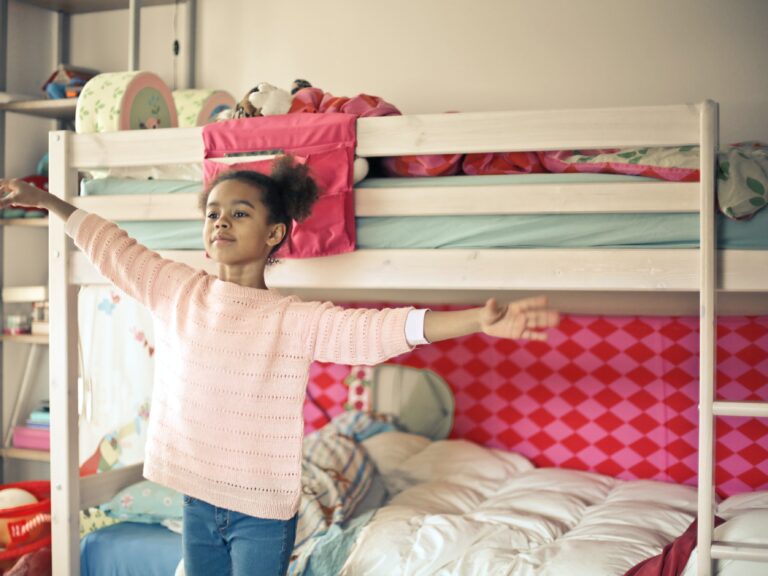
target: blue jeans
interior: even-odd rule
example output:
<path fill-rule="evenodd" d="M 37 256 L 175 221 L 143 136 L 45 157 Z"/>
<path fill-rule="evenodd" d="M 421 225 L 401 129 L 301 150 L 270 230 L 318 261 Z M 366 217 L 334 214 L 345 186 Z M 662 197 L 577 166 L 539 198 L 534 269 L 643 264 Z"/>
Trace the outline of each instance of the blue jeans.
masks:
<path fill-rule="evenodd" d="M 263 519 L 217 507 L 198 499 L 184 496 L 182 540 L 185 576 L 283 576 L 287 571 L 295 539 L 297 515 L 288 520 Z"/>

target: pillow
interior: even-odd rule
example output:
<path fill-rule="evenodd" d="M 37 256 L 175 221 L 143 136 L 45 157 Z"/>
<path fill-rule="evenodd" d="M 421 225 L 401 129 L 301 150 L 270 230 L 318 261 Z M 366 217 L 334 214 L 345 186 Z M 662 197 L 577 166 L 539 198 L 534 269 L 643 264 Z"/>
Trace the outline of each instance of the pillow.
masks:
<path fill-rule="evenodd" d="M 751 544 L 768 545 L 768 536 L 764 528 L 768 522 L 768 509 L 764 508 L 746 508 L 730 519 L 715 528 L 713 536 L 713 540 L 736 542 L 748 545 Z M 764 566 L 758 563 L 744 560 L 721 559 L 714 562 L 713 576 L 741 576 L 758 574 L 757 569 Z M 690 556 L 681 576 L 697 576 L 697 549 L 694 549 Z M 764 497 L 767 492 L 763 492 Z"/>
<path fill-rule="evenodd" d="M 755 509 L 764 509 L 768 508 L 768 491 L 757 491 L 755 492 L 748 492 L 732 496 L 723 501 L 717 506 L 716 513 L 720 516 L 727 520 L 738 513 Z"/>
<path fill-rule="evenodd" d="M 500 482 L 517 473 L 534 468 L 531 462 L 519 454 L 486 448 L 465 440 L 443 440 L 432 443 L 423 450 L 417 453 L 395 468 L 385 479 L 388 491 L 393 495 L 413 485 L 433 480 L 444 480 L 457 481 L 476 485 L 480 483 L 495 483 Z"/>
<path fill-rule="evenodd" d="M 455 175 L 459 173 L 463 156 L 459 154 L 443 154 L 439 155 L 412 155 L 393 157 L 385 157 L 380 160 L 384 172 L 389 176 L 406 177 L 430 177 Z"/>
<path fill-rule="evenodd" d="M 80 539 L 84 538 L 87 534 L 110 525 L 120 522 L 120 520 L 107 516 L 103 511 L 98 508 L 88 508 L 90 509 L 80 511 Z"/>
<path fill-rule="evenodd" d="M 396 431 L 389 431 L 372 436 L 361 442 L 380 474 L 387 476 L 397 467 L 411 457 L 425 449 L 431 442 L 428 438 L 419 435 Z"/>
<path fill-rule="evenodd" d="M 107 503 L 100 506 L 101 510 L 110 517 L 122 520 L 145 523 L 159 523 L 167 519 L 180 519 L 182 515 L 182 495 L 178 492 L 150 481 L 145 480 L 126 487 L 117 494 Z"/>

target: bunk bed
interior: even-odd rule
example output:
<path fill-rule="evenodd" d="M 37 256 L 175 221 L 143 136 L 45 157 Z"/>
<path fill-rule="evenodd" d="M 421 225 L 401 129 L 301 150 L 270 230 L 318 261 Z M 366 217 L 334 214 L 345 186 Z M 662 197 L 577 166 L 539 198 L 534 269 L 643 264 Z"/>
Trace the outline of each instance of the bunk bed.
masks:
<path fill-rule="evenodd" d="M 268 285 L 281 291 L 345 301 L 378 300 L 418 302 L 479 302 L 489 295 L 505 298 L 533 292 L 548 292 L 557 307 L 582 312 L 600 294 L 600 311 L 684 313 L 696 308 L 700 318 L 700 418 L 698 511 L 699 575 L 710 574 L 713 558 L 768 559 L 766 549 L 713 542 L 713 428 L 715 415 L 768 416 L 768 407 L 759 403 L 714 401 L 717 303 L 720 299 L 738 313 L 768 313 L 768 250 L 717 250 L 715 226 L 715 154 L 718 143 L 718 105 L 708 101 L 697 105 L 563 111 L 470 113 L 357 119 L 357 155 L 368 158 L 417 154 L 699 145 L 701 150 L 700 183 L 652 182 L 555 183 L 488 187 L 473 184 L 412 189 L 361 187 L 356 191 L 356 217 L 381 216 L 565 213 L 696 213 L 699 219 L 699 242 L 696 248 L 562 248 L 362 249 L 342 255 L 305 260 L 285 260 L 268 274 Z M 79 478 L 77 396 L 77 289 L 104 281 L 65 237 L 62 222 L 51 221 L 51 287 L 52 521 L 55 573 L 76 573 L 79 561 L 78 522 L 79 510 L 104 502 L 124 487 L 141 479 L 140 464 L 89 477 Z M 50 133 L 50 187 L 52 192 L 85 209 L 122 222 L 192 220 L 199 218 L 195 194 L 137 195 L 122 197 L 78 197 L 78 172 L 89 169 L 198 162 L 203 158 L 202 130 L 198 128 L 92 134 Z M 164 250 L 166 256 L 213 272 L 201 251 Z"/>

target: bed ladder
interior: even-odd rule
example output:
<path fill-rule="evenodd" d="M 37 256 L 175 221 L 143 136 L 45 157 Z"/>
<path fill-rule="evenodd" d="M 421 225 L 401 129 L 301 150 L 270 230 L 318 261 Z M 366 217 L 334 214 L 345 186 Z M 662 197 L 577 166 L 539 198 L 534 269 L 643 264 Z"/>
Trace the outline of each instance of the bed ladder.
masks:
<path fill-rule="evenodd" d="M 729 559 L 768 563 L 768 545 L 751 544 L 734 542 L 714 541 L 715 489 L 714 480 L 715 452 L 714 440 L 716 416 L 768 417 L 768 402 L 750 401 L 729 401 L 715 400 L 716 380 L 716 289 L 717 285 L 716 266 L 717 251 L 716 242 L 715 207 L 716 157 L 718 145 L 718 105 L 707 100 L 700 107 L 700 178 L 701 188 L 700 221 L 700 361 L 699 406 L 698 497 L 697 576 L 710 576 L 713 572 L 713 559 Z"/>

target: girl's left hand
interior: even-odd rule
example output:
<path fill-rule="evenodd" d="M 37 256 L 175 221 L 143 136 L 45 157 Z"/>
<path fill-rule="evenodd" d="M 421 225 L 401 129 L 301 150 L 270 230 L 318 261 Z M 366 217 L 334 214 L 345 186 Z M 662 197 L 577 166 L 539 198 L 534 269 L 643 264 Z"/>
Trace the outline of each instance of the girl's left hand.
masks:
<path fill-rule="evenodd" d="M 11 205 L 43 208 L 47 207 L 47 203 L 51 196 L 49 193 L 21 180 L 11 179 L 6 180 L 0 180 L 0 208 L 5 208 Z"/>
<path fill-rule="evenodd" d="M 496 337 L 515 339 L 547 340 L 547 329 L 556 326 L 559 322 L 559 313 L 547 307 L 546 297 L 532 297 L 510 303 L 505 306 L 500 306 L 495 299 L 489 299 L 480 313 L 480 323 L 483 333 Z"/>

